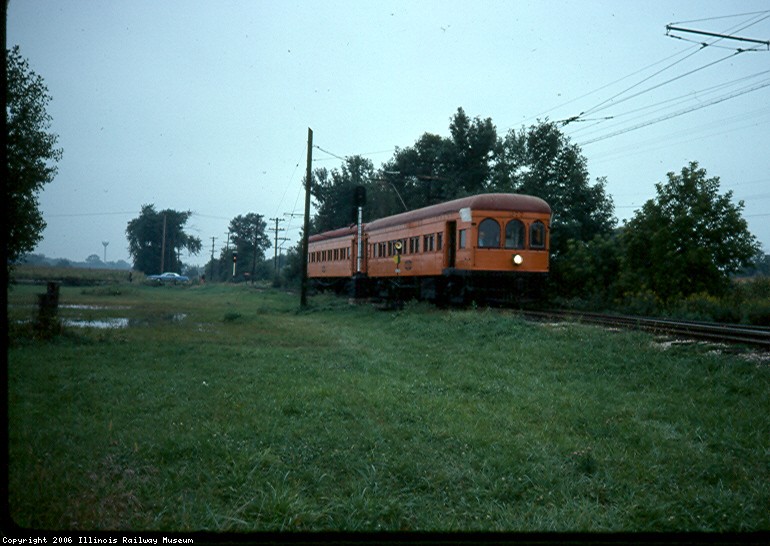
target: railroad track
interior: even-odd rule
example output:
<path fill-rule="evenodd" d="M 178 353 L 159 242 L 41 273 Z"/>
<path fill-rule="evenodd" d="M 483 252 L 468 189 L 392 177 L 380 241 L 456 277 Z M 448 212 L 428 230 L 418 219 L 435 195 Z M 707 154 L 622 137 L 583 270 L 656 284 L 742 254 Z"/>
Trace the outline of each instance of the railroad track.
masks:
<path fill-rule="evenodd" d="M 730 344 L 743 344 L 770 350 L 770 328 L 765 327 L 685 321 L 627 316 L 623 316 L 586 312 L 553 310 L 555 311 L 526 311 L 522 313 L 526 317 L 542 320 L 572 320 L 586 323 L 640 330 L 663 334 Z"/>

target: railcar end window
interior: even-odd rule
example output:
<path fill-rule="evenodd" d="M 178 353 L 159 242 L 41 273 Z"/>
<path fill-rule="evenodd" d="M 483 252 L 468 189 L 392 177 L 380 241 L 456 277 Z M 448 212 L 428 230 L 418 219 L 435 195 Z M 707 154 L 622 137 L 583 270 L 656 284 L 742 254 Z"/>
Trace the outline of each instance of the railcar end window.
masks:
<path fill-rule="evenodd" d="M 541 221 L 537 221 L 532 223 L 530 227 L 530 247 L 534 249 L 541 249 L 545 248 L 545 226 Z"/>
<path fill-rule="evenodd" d="M 491 218 L 487 218 L 479 224 L 478 235 L 478 248 L 498 248 L 500 245 L 500 226 L 497 221 Z"/>
<path fill-rule="evenodd" d="M 525 245 L 524 238 L 525 240 L 525 225 L 519 220 L 514 219 L 507 223 L 505 233 L 505 249 L 523 249 Z"/>

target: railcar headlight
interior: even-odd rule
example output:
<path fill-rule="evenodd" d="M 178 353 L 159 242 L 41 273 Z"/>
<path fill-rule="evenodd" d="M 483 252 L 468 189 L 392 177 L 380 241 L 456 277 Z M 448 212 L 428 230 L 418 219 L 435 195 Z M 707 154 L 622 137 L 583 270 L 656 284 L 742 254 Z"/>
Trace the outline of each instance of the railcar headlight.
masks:
<path fill-rule="evenodd" d="M 522 264 L 524 260 L 522 256 L 519 254 L 515 254 L 512 258 L 513 264 L 518 266 Z"/>

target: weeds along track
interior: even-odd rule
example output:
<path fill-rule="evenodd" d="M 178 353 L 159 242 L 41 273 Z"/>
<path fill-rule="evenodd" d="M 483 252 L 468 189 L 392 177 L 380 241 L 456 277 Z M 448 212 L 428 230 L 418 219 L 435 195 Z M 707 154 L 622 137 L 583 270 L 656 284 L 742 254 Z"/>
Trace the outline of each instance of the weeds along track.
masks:
<path fill-rule="evenodd" d="M 770 350 L 770 328 L 755 326 L 685 321 L 594 313 L 588 312 L 557 310 L 547 311 L 525 311 L 521 314 L 528 318 L 540 320 L 569 320 L 620 328 L 643 330 L 659 334 L 670 335 L 729 344 L 743 344 Z"/>

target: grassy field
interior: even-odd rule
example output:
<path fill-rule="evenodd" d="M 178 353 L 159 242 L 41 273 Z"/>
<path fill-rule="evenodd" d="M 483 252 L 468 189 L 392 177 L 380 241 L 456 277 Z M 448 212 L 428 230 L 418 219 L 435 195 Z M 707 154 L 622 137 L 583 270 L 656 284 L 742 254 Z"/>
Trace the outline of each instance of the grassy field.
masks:
<path fill-rule="evenodd" d="M 476 309 L 446 311 L 415 304 L 395 313 L 315 295 L 308 310 L 298 310 L 298 296 L 247 286 L 150 287 L 124 284 L 105 287 L 62 287 L 61 318 L 85 320 L 125 319 L 126 328 L 65 328 L 62 334 L 49 342 L 35 338 L 28 323 L 39 287 L 17 286 L 8 293 L 11 345 L 8 351 L 9 499 L 11 514 L 18 525 L 37 528 L 208 531 L 334 530 L 339 531 L 749 531 L 770 529 L 770 366 L 766 357 L 698 344 L 669 344 L 643 333 L 613 332 L 585 325 L 529 323 L 507 312 Z"/>

